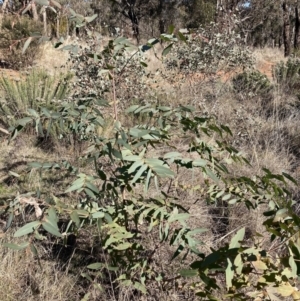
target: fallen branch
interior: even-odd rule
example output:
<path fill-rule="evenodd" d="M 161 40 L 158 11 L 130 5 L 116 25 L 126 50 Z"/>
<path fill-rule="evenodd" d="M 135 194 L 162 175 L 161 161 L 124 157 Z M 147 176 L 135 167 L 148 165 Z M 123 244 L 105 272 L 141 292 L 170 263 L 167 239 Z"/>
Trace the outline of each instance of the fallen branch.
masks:
<path fill-rule="evenodd" d="M 6 130 L 0 127 L 0 131 L 5 134 L 10 135 L 10 133 Z"/>

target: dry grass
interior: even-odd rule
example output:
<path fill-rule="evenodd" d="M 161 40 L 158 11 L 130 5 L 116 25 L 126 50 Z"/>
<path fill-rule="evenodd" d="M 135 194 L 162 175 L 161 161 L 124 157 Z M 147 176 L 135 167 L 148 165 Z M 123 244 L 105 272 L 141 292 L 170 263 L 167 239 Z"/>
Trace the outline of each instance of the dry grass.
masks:
<path fill-rule="evenodd" d="M 25 251 L 11 251 L 1 246 L 2 242 L 0 238 L 0 254 L 1 258 L 0 277 L 0 284 L 1 288 L 0 297 L 1 301 L 25 300 L 30 301 L 47 301 L 51 300 L 56 301 L 79 300 L 78 295 L 79 292 L 76 284 L 79 275 L 68 274 L 62 271 L 60 271 L 55 262 L 41 260 L 41 269 L 35 260 L 26 255 Z"/>
<path fill-rule="evenodd" d="M 255 62 L 255 68 L 264 74 L 271 80 L 273 79 L 272 74 L 272 67 L 281 61 L 287 61 L 287 58 L 284 57 L 283 51 L 277 48 L 273 48 L 267 47 L 264 48 L 259 49 L 261 48 L 254 49 L 253 54 L 253 55 Z"/>
<path fill-rule="evenodd" d="M 57 70 L 62 71 L 67 70 L 67 69 L 66 65 L 69 57 L 69 52 L 54 48 L 52 42 L 48 42 L 41 45 L 41 54 L 39 59 L 35 62 L 35 66 L 33 67 L 42 68 L 50 73 L 50 74 L 57 73 Z M 70 43 L 71 45 L 71 41 L 67 40 L 66 43 Z"/>

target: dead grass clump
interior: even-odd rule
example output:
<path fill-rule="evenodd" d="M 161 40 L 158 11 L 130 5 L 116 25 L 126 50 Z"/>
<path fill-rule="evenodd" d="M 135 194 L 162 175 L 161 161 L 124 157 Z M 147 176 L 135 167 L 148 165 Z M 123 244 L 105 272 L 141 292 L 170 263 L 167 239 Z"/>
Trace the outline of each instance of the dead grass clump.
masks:
<path fill-rule="evenodd" d="M 1 285 L 0 298 L 3 301 L 23 300 L 34 301 L 38 300 L 43 301 L 53 300 L 58 301 L 80 300 L 79 291 L 75 288 L 79 275 L 68 275 L 58 270 L 55 262 L 52 262 L 41 260 L 41 267 L 38 267 L 38 263 L 33 258 L 29 258 L 25 255 L 25 251 L 20 252 L 8 250 L 1 246 L 0 249 L 1 262 L 0 271 L 0 287 Z M 2 245 L 1 238 L 0 241 Z"/>

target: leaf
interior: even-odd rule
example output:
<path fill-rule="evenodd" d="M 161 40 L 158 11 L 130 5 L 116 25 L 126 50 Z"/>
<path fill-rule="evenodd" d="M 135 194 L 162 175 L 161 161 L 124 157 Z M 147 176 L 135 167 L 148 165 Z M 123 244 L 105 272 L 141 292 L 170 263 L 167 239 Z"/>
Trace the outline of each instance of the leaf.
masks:
<path fill-rule="evenodd" d="M 14 250 L 21 250 L 29 246 L 30 243 L 29 242 L 25 242 L 23 243 L 22 243 L 19 245 L 11 243 L 4 243 L 3 246 L 6 247 L 7 247 Z"/>
<path fill-rule="evenodd" d="M 14 237 L 20 237 L 31 233 L 35 231 L 35 229 L 42 223 L 39 221 L 34 221 L 29 223 L 28 223 L 19 229 L 15 232 Z"/>
<path fill-rule="evenodd" d="M 101 269 L 103 266 L 103 264 L 101 263 L 94 263 L 87 266 L 88 269 L 97 270 Z"/>
<path fill-rule="evenodd" d="M 145 183 L 145 192 L 147 192 L 149 188 L 150 181 L 152 174 L 151 168 L 150 170 L 149 168 L 147 175 Z"/>
<path fill-rule="evenodd" d="M 76 16 L 76 13 L 73 9 L 69 8 L 70 13 L 74 16 Z"/>
<path fill-rule="evenodd" d="M 142 284 L 139 282 L 135 282 L 134 285 L 135 288 L 145 294 L 147 293 L 146 287 Z"/>
<path fill-rule="evenodd" d="M 186 43 L 187 43 L 186 37 L 179 31 L 178 34 L 180 40 Z"/>
<path fill-rule="evenodd" d="M 130 161 L 134 162 L 140 160 L 141 160 L 140 156 L 134 155 L 130 155 L 125 157 L 122 159 L 126 161 Z"/>
<path fill-rule="evenodd" d="M 174 173 L 170 168 L 163 166 L 153 166 L 152 169 L 157 175 L 164 178 L 164 177 L 173 178 L 175 174 Z"/>
<path fill-rule="evenodd" d="M 288 297 L 292 295 L 295 291 L 295 288 L 293 287 L 289 284 L 284 284 L 286 285 L 281 285 L 281 286 L 277 288 L 277 292 L 284 297 Z"/>
<path fill-rule="evenodd" d="M 131 180 L 131 184 L 134 184 L 142 175 L 147 169 L 149 167 L 146 165 L 145 165 L 141 166 L 141 167 L 135 175 L 132 181 Z"/>
<path fill-rule="evenodd" d="M 104 212 L 103 212 L 99 211 L 101 212 L 96 212 L 92 214 L 92 218 L 103 218 L 105 216 Z"/>
<path fill-rule="evenodd" d="M 20 125 L 24 126 L 28 123 L 32 121 L 32 118 L 30 117 L 27 117 L 17 120 L 17 123 Z"/>
<path fill-rule="evenodd" d="M 42 164 L 38 162 L 29 162 L 27 165 L 33 168 L 42 168 L 43 164 Z"/>
<path fill-rule="evenodd" d="M 176 221 L 183 221 L 188 219 L 190 215 L 189 213 L 178 213 L 180 214 L 175 214 L 170 216 L 168 220 L 169 223 Z"/>
<path fill-rule="evenodd" d="M 134 172 L 137 168 L 144 164 L 144 161 L 142 160 L 137 160 L 137 162 L 136 160 L 128 170 L 129 175 L 130 174 Z"/>
<path fill-rule="evenodd" d="M 22 51 L 22 54 L 24 54 L 32 41 L 33 38 L 31 37 L 29 37 L 24 44 Z"/>
<path fill-rule="evenodd" d="M 241 275 L 243 267 L 243 263 L 241 254 L 238 254 L 235 259 L 234 261 L 234 265 L 236 269 L 236 273 L 239 275 Z"/>
<path fill-rule="evenodd" d="M 148 134 L 149 134 L 150 131 L 148 130 L 135 128 L 131 128 L 129 131 L 129 134 L 133 137 L 140 138 Z"/>
<path fill-rule="evenodd" d="M 208 168 L 205 168 L 205 171 L 208 176 L 215 182 L 218 183 L 219 181 L 219 180 L 215 174 Z"/>
<path fill-rule="evenodd" d="M 59 220 L 56 213 L 55 209 L 52 207 L 47 210 L 48 216 L 47 218 L 51 223 L 56 224 L 57 224 L 58 220 Z"/>
<path fill-rule="evenodd" d="M 45 230 L 51 234 L 52 234 L 58 237 L 62 237 L 62 236 L 59 232 L 59 230 L 57 226 L 57 225 L 50 223 L 52 222 L 47 221 L 45 222 L 43 222 L 42 225 Z"/>
<path fill-rule="evenodd" d="M 296 185 L 298 184 L 296 180 L 290 175 L 286 173 L 282 172 L 282 175 L 286 178 L 288 179 Z"/>
<path fill-rule="evenodd" d="M 175 27 L 174 25 L 170 25 L 168 28 L 168 32 L 169 34 L 173 34 Z"/>
<path fill-rule="evenodd" d="M 89 23 L 96 19 L 98 16 L 98 14 L 94 14 L 94 15 L 87 17 L 85 17 L 85 21 Z"/>
<path fill-rule="evenodd" d="M 181 156 L 182 155 L 178 152 L 170 152 L 164 155 L 164 159 L 169 159 L 180 158 Z"/>
<path fill-rule="evenodd" d="M 81 226 L 80 225 L 80 220 L 77 212 L 75 211 L 73 211 L 70 216 L 72 221 L 74 222 L 77 227 Z"/>
<path fill-rule="evenodd" d="M 94 192 L 94 193 L 99 194 L 99 190 L 94 184 L 90 182 L 86 182 L 85 185 L 87 187 Z"/>
<path fill-rule="evenodd" d="M 96 197 L 93 191 L 87 188 L 84 189 L 84 190 L 87 195 L 93 199 L 96 199 Z"/>
<path fill-rule="evenodd" d="M 245 232 L 245 228 L 241 228 L 243 229 L 240 229 L 237 233 L 231 240 L 229 247 L 229 249 L 233 249 L 241 247 L 240 246 L 239 240 L 240 241 L 242 241 L 244 238 Z"/>
<path fill-rule="evenodd" d="M 33 109 L 27 109 L 28 113 L 34 117 L 38 118 L 39 116 L 39 114 Z"/>
<path fill-rule="evenodd" d="M 76 190 L 80 190 L 84 185 L 85 179 L 83 178 L 79 178 L 73 182 L 71 187 L 70 187 L 64 192 L 66 193 Z"/>
<path fill-rule="evenodd" d="M 260 270 L 267 270 L 268 268 L 266 264 L 262 261 L 260 260 L 256 260 L 258 261 L 252 261 L 253 266 L 257 269 Z"/>
<path fill-rule="evenodd" d="M 140 107 L 140 105 L 133 105 L 129 107 L 129 108 L 125 110 L 126 113 L 130 113 L 135 111 L 136 109 Z"/>
<path fill-rule="evenodd" d="M 207 161 L 202 159 L 198 159 L 192 162 L 193 166 L 199 167 L 203 167 L 206 166 L 207 162 Z"/>
<path fill-rule="evenodd" d="M 228 203 L 228 204 L 233 205 L 239 200 L 235 199 L 231 199 Z"/>
<path fill-rule="evenodd" d="M 90 297 L 91 293 L 89 292 L 87 293 L 86 293 L 82 299 L 79 301 L 89 301 L 90 299 Z M 92 279 L 89 280 L 92 282 Z M 83 273 L 82 276 L 84 275 Z M 87 276 L 86 278 L 88 278 Z"/>
<path fill-rule="evenodd" d="M 232 268 L 232 264 L 229 258 L 227 258 L 227 262 L 228 264 L 225 272 L 226 276 L 226 284 L 228 291 L 232 286 L 232 281 L 234 276 L 234 272 Z"/>
<path fill-rule="evenodd" d="M 179 271 L 179 274 L 184 277 L 191 278 L 189 277 L 194 277 L 198 275 L 198 271 L 196 270 L 187 269 L 183 269 Z"/>
<path fill-rule="evenodd" d="M 291 254 L 289 258 L 289 264 L 291 268 L 292 272 L 292 277 L 295 278 L 297 277 L 297 267 L 296 263 L 292 254 L 293 254 L 290 248 L 289 247 L 290 254 Z"/>
<path fill-rule="evenodd" d="M 231 194 L 226 194 L 228 195 L 224 195 L 222 198 L 223 201 L 227 201 L 229 198 L 230 200 Z"/>
<path fill-rule="evenodd" d="M 170 52 L 173 45 L 173 43 L 169 44 L 166 48 L 165 47 L 162 53 L 162 56 L 165 56 Z"/>
<path fill-rule="evenodd" d="M 127 243 L 119 244 L 116 246 L 114 246 L 114 249 L 119 250 L 125 250 L 131 247 L 132 245 L 131 243 L 125 242 Z"/>
<path fill-rule="evenodd" d="M 5 231 L 10 228 L 12 222 L 14 218 L 14 213 L 10 213 L 10 214 L 6 223 L 4 230 Z"/>

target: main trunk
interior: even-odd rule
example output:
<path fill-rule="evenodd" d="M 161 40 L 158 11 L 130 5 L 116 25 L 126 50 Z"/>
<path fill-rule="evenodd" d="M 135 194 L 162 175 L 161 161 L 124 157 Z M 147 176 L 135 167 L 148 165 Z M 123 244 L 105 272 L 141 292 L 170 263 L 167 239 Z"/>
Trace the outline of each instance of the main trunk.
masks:
<path fill-rule="evenodd" d="M 295 8 L 295 26 L 294 43 L 294 49 L 299 49 L 299 40 L 300 26 L 299 13 L 297 5 Z"/>
<path fill-rule="evenodd" d="M 290 55 L 291 50 L 290 31 L 290 18 L 288 6 L 286 2 L 283 2 L 282 6 L 283 12 L 283 36 L 284 50 L 284 54 L 286 57 Z"/>
<path fill-rule="evenodd" d="M 8 2 L 8 0 L 4 0 L 2 6 L 2 12 L 5 12 Z"/>

